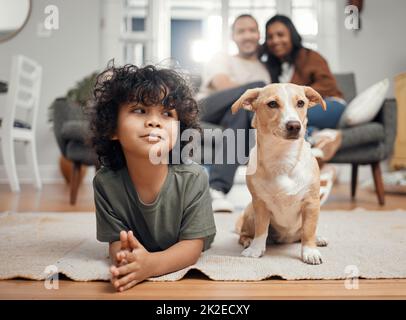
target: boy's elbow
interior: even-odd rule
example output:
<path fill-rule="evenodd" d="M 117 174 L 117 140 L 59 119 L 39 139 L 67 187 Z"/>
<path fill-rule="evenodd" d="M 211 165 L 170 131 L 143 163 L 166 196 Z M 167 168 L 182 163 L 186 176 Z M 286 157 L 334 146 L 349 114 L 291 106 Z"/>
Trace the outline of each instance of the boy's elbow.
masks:
<path fill-rule="evenodd" d="M 195 264 L 198 260 L 200 257 L 204 247 L 204 239 L 196 239 L 198 240 L 194 240 L 195 244 L 194 249 L 191 256 L 191 264 Z"/>
<path fill-rule="evenodd" d="M 191 259 L 191 263 L 190 263 L 191 265 L 196 264 L 199 258 L 200 258 L 201 252 L 201 251 L 197 252 Z"/>

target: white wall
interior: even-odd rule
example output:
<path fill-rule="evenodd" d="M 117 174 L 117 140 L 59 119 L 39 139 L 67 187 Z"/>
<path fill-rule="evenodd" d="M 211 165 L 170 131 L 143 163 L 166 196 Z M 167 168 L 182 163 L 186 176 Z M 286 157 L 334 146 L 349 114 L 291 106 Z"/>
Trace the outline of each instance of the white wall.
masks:
<path fill-rule="evenodd" d="M 118 65 L 123 64 L 123 44 L 119 40 L 121 36 L 121 29 L 123 10 L 122 1 L 112 0 L 101 0 L 101 13 L 102 21 L 101 36 L 100 65 L 103 69 L 105 67 L 111 58 L 114 58 L 114 63 Z"/>
<path fill-rule="evenodd" d="M 361 13 L 361 28 L 359 31 L 347 30 L 344 25 L 345 17 L 344 9 L 347 4 L 347 0 L 337 0 L 337 6 L 338 40 L 338 72 L 354 72 L 356 77 L 357 91 L 360 92 L 377 82 L 385 78 L 389 78 L 391 84 L 386 97 L 394 97 L 393 80 L 394 76 L 402 72 L 406 72 L 406 43 L 405 39 L 406 23 L 404 16 L 406 12 L 406 1 L 402 0 L 393 0 L 389 1 L 375 0 L 368 0 L 364 1 L 364 7 Z M 350 165 L 340 165 L 339 181 L 346 182 L 350 181 L 351 174 Z M 371 169 L 367 166 L 362 166 L 359 171 L 359 181 L 371 179 Z M 389 166 L 387 161 L 382 163 L 382 169 L 384 172 L 389 170 Z"/>
<path fill-rule="evenodd" d="M 79 79 L 100 68 L 101 35 L 100 28 L 101 1 L 97 0 L 53 0 L 52 2 L 44 0 L 34 0 L 32 13 L 26 26 L 17 36 L 8 41 L 0 43 L 0 80 L 8 80 L 11 61 L 13 54 L 22 54 L 38 61 L 43 67 L 43 78 L 37 133 L 36 132 L 39 161 L 41 173 L 45 180 L 60 176 L 57 168 L 60 152 L 58 148 L 52 131 L 47 119 L 48 108 L 56 97 L 64 96 L 69 88 L 73 86 Z M 56 5 L 59 10 L 59 30 L 53 30 L 49 37 L 38 37 L 38 29 L 44 22 L 46 15 L 43 11 L 48 4 Z M 16 144 L 16 151 L 17 164 L 25 164 L 25 159 L 22 146 Z M 0 180 L 5 180 L 5 173 L 2 164 L 2 157 L 0 157 Z M 4 95 L 0 95 L 0 112 L 5 100 Z"/>
<path fill-rule="evenodd" d="M 406 21 L 405 17 L 406 9 L 406 1 L 402 0 L 392 0 L 388 1 L 376 0 L 368 0 L 364 1 L 364 7 L 361 16 L 362 28 L 358 31 L 347 30 L 344 26 L 346 0 L 337 1 L 339 45 L 339 65 L 340 71 L 350 71 L 355 72 L 358 92 L 362 91 L 374 83 L 387 77 L 391 82 L 391 86 L 387 97 L 394 97 L 393 84 L 393 79 L 395 75 L 402 72 L 406 72 L 406 42 L 405 38 L 406 26 Z"/>
<path fill-rule="evenodd" d="M 327 59 L 330 68 L 333 72 L 337 72 L 340 70 L 339 66 L 338 25 L 337 0 L 319 0 L 318 5 L 319 6 L 318 13 L 319 30 L 318 31 L 318 50 L 321 54 L 321 55 Z"/>

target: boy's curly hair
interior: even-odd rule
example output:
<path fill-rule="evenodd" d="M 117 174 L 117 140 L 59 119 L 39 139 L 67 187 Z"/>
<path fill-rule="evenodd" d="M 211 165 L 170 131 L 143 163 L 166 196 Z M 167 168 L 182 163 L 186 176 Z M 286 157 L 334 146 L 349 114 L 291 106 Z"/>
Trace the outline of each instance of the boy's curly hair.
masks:
<path fill-rule="evenodd" d="M 99 158 L 100 164 L 116 171 L 125 165 L 125 158 L 119 141 L 110 139 L 116 132 L 119 109 L 123 104 L 131 102 L 141 103 L 146 106 L 163 105 L 165 109 L 176 109 L 180 125 L 180 136 L 185 129 L 195 129 L 201 131 L 198 119 L 199 109 L 196 101 L 192 96 L 192 92 L 185 79 L 174 70 L 166 69 L 159 69 L 152 65 L 141 67 L 129 64 L 119 67 L 109 64 L 106 70 L 100 73 L 97 77 L 93 93 L 93 100 L 90 106 L 90 126 L 92 133 L 92 144 Z M 180 150 L 186 145 L 189 141 L 180 141 Z"/>

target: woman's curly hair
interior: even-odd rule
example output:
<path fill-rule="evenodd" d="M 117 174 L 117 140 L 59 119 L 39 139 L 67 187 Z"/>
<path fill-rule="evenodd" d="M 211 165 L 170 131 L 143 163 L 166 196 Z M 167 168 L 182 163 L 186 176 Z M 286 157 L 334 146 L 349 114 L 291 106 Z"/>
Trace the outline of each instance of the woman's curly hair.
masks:
<path fill-rule="evenodd" d="M 180 136 L 185 129 L 195 129 L 201 132 L 198 119 L 199 109 L 196 101 L 192 96 L 193 94 L 185 79 L 175 71 L 170 69 L 160 69 L 152 65 L 141 67 L 128 64 L 121 67 L 115 67 L 111 65 L 97 76 L 93 94 L 93 100 L 90 106 L 90 126 L 92 133 L 92 144 L 99 158 L 100 164 L 116 171 L 125 165 L 125 158 L 119 141 L 110 139 L 116 132 L 119 109 L 123 104 L 131 102 L 140 103 L 145 106 L 163 105 L 166 110 L 176 109 L 180 125 Z M 189 141 L 180 141 L 180 151 L 186 145 Z"/>

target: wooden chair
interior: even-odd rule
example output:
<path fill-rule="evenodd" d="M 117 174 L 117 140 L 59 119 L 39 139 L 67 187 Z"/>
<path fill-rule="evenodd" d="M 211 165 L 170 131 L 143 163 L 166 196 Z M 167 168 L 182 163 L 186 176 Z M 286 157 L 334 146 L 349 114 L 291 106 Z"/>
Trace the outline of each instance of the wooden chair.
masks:
<path fill-rule="evenodd" d="M 42 188 L 37 159 L 37 155 L 35 134 L 36 128 L 42 77 L 42 67 L 36 62 L 22 55 L 17 55 L 12 58 L 11 71 L 9 85 L 3 119 L 0 126 L 0 136 L 2 152 L 7 175 L 12 192 L 20 192 L 20 187 L 17 172 L 14 146 L 14 142 L 19 141 L 24 143 L 28 163 L 33 174 L 34 185 L 38 189 Z M 18 107 L 24 110 L 27 116 L 27 121 L 16 120 L 16 115 Z"/>

